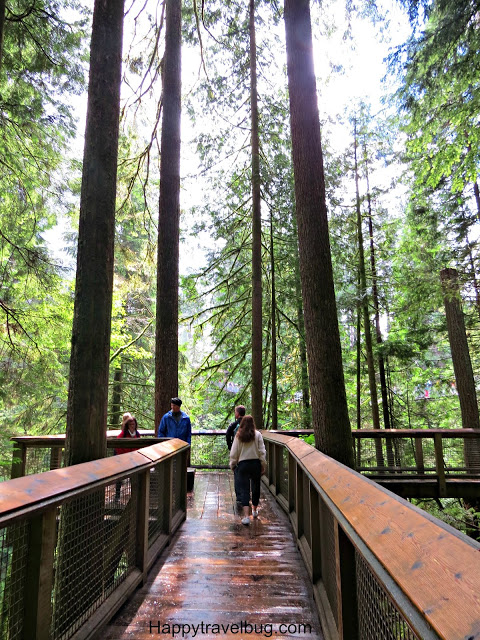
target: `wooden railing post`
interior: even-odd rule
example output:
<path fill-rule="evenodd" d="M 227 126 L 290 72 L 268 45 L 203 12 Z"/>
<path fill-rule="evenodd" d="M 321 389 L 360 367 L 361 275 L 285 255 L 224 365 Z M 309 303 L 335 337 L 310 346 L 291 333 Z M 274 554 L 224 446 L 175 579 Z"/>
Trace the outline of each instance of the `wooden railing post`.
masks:
<path fill-rule="evenodd" d="M 142 584 L 146 582 L 148 565 L 148 529 L 150 501 L 150 469 L 138 474 L 137 481 L 137 508 L 135 540 L 136 565 L 142 573 Z"/>
<path fill-rule="evenodd" d="M 27 448 L 26 444 L 23 442 L 19 442 L 15 440 L 12 455 L 11 479 L 22 477 L 25 475 L 26 464 Z"/>
<path fill-rule="evenodd" d="M 294 458 L 289 451 L 288 456 L 288 500 L 289 514 L 295 511 L 296 487 L 296 463 Z"/>
<path fill-rule="evenodd" d="M 53 583 L 54 555 L 56 543 L 56 508 L 52 508 L 33 518 L 30 523 L 30 530 L 26 579 L 24 599 L 25 604 L 24 613 L 24 637 L 39 640 L 49 640 L 51 636 L 52 610 L 51 598 Z"/>
<path fill-rule="evenodd" d="M 416 466 L 418 473 L 423 474 L 425 473 L 424 461 L 423 452 L 423 442 L 422 438 L 415 438 L 415 452 Z"/>
<path fill-rule="evenodd" d="M 321 540 L 320 517 L 320 497 L 315 487 L 310 483 L 310 509 L 311 513 L 310 517 L 311 529 L 311 562 L 312 582 L 314 586 L 322 577 L 321 556 Z"/>
<path fill-rule="evenodd" d="M 442 433 L 434 433 L 434 446 L 435 454 L 436 470 L 438 478 L 439 493 L 439 497 L 446 497 L 447 493 L 446 488 L 446 483 L 444 463 L 443 452 Z"/>
<path fill-rule="evenodd" d="M 356 574 L 355 551 L 352 543 L 339 525 L 336 520 L 334 525 L 335 539 L 336 570 L 337 584 L 338 626 L 339 640 L 358 640 L 358 616 L 357 593 Z"/>
<path fill-rule="evenodd" d="M 279 494 L 281 490 L 281 474 L 283 470 L 283 447 L 280 445 L 274 445 L 275 465 L 275 473 L 274 477 L 275 489 L 275 495 Z"/>
<path fill-rule="evenodd" d="M 304 532 L 304 511 L 303 488 L 303 471 L 297 463 L 296 468 L 296 490 L 295 494 L 296 510 L 296 534 L 298 539 L 300 539 Z"/>

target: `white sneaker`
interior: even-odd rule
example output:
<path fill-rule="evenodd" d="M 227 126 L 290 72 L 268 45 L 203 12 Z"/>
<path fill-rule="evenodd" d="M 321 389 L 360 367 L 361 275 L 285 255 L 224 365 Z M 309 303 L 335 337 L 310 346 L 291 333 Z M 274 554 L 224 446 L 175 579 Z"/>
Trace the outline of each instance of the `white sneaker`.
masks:
<path fill-rule="evenodd" d="M 258 510 L 255 510 L 255 508 L 252 512 L 253 519 L 254 518 L 258 518 Z"/>
<path fill-rule="evenodd" d="M 249 525 L 250 523 L 250 519 L 247 515 L 246 517 L 244 517 L 241 521 L 242 524 L 245 525 Z"/>

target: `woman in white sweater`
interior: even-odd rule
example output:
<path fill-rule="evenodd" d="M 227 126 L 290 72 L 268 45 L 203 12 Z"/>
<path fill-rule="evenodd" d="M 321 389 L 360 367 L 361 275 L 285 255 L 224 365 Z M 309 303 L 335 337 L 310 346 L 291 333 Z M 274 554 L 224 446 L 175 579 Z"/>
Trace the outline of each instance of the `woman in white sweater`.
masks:
<path fill-rule="evenodd" d="M 230 467 L 233 471 L 237 466 L 237 482 L 238 498 L 243 508 L 242 524 L 246 525 L 250 524 L 249 512 L 250 484 L 252 493 L 252 514 L 254 518 L 258 518 L 258 507 L 260 495 L 260 481 L 266 467 L 266 452 L 264 443 L 261 433 L 257 431 L 252 415 L 247 415 L 242 418 L 230 452 Z"/>

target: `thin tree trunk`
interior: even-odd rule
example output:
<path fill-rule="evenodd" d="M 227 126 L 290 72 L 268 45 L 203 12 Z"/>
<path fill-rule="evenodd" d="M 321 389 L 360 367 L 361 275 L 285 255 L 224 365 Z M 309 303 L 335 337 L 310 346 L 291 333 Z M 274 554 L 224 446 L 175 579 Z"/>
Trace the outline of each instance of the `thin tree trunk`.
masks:
<path fill-rule="evenodd" d="M 380 424 L 376 383 L 370 322 L 369 311 L 369 305 L 366 282 L 365 259 L 364 253 L 362 223 L 360 204 L 358 168 L 357 159 L 357 138 L 356 123 L 355 121 L 354 140 L 354 152 L 355 174 L 356 197 L 357 228 L 359 251 L 360 296 L 364 325 L 365 346 L 367 362 L 373 427 L 375 429 L 380 429 Z"/>
<path fill-rule="evenodd" d="M 356 428 L 361 430 L 361 319 L 360 296 L 359 295 L 356 309 L 357 318 L 356 327 Z M 356 457 L 356 466 L 358 469 L 361 465 L 361 439 L 357 438 Z M 357 282 L 357 290 L 360 291 L 360 284 L 359 275 L 358 273 Z"/>
<path fill-rule="evenodd" d="M 158 238 L 156 325 L 155 368 L 155 423 L 158 428 L 161 417 L 170 408 L 170 399 L 178 394 L 178 297 L 179 275 L 180 171 L 181 75 L 181 0 L 166 0 L 166 37 L 163 77 L 163 110 L 161 140 L 159 215 Z"/>
<path fill-rule="evenodd" d="M 295 183 L 296 211 L 298 230 L 301 275 L 313 420 L 317 448 L 350 467 L 354 466 L 352 439 L 347 406 L 333 277 L 327 215 L 322 150 L 313 57 L 309 0 L 285 0 L 285 17 L 292 148 Z"/>
<path fill-rule="evenodd" d="M 262 311 L 261 230 L 260 162 L 259 145 L 257 80 L 256 63 L 255 16 L 255 5 L 254 0 L 250 0 L 249 9 L 250 57 L 250 86 L 251 120 L 252 177 L 252 413 L 257 428 L 261 430 L 263 422 L 262 399 Z"/>
<path fill-rule="evenodd" d="M 275 276 L 275 261 L 273 235 L 273 212 L 271 212 L 270 221 L 270 237 L 271 283 L 271 402 L 271 413 L 272 429 L 278 429 L 278 395 L 277 372 L 277 316 L 276 299 Z"/>
<path fill-rule="evenodd" d="M 369 181 L 368 164 L 368 158 L 366 145 L 364 142 L 364 151 L 365 173 L 367 189 L 368 217 L 369 233 L 370 255 L 370 260 L 372 276 L 372 298 L 374 309 L 375 325 L 376 341 L 379 346 L 383 343 L 380 321 L 380 308 L 378 290 L 378 281 L 376 265 L 375 247 L 373 233 L 373 222 Z M 378 356 L 379 372 L 381 391 L 383 416 L 385 429 L 391 429 L 390 412 L 384 358 L 380 351 Z"/>
<path fill-rule="evenodd" d="M 104 457 L 106 453 L 106 428 L 108 401 L 108 385 L 113 279 L 115 211 L 123 29 L 123 0 L 96 1 L 93 16 L 87 117 L 80 208 L 76 284 L 72 339 L 67 417 L 66 450 L 66 464 L 71 465 Z"/>
<path fill-rule="evenodd" d="M 302 427 L 305 429 L 311 429 L 311 413 L 307 355 L 305 336 L 304 314 L 303 309 L 301 283 L 299 264 L 298 239 L 296 219 L 295 217 L 294 232 L 296 254 L 294 263 L 295 273 L 295 286 L 297 325 L 299 332 L 299 355 L 301 371 L 302 407 Z"/>

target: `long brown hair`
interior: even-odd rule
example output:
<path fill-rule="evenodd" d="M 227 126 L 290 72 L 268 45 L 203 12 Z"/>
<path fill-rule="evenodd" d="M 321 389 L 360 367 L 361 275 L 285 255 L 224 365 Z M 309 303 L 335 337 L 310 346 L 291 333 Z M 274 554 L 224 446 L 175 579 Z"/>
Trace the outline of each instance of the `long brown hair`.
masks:
<path fill-rule="evenodd" d="M 246 443 L 253 441 L 255 438 L 255 431 L 256 429 L 253 417 L 250 415 L 245 415 L 242 419 L 239 425 L 237 436 L 241 442 Z"/>

